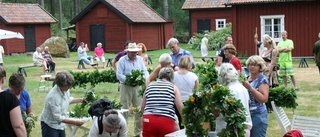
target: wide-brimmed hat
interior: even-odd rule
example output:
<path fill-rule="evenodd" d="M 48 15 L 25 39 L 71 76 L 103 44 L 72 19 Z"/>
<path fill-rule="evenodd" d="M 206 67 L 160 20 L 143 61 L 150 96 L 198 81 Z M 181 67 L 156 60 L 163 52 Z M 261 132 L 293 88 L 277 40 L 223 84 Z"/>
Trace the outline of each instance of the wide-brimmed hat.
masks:
<path fill-rule="evenodd" d="M 125 50 L 131 52 L 136 52 L 141 51 L 141 47 L 140 49 L 136 44 L 137 43 L 129 43 L 128 48 Z"/>

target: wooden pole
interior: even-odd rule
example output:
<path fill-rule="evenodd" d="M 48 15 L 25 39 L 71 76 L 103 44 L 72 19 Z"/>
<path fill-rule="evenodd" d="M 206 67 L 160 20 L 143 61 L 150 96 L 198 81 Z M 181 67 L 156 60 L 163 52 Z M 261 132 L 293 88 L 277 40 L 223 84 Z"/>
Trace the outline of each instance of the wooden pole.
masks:
<path fill-rule="evenodd" d="M 258 48 L 256 44 L 255 46 L 255 55 L 259 55 L 257 53 Z M 255 35 L 257 35 L 257 27 L 255 27 Z"/>

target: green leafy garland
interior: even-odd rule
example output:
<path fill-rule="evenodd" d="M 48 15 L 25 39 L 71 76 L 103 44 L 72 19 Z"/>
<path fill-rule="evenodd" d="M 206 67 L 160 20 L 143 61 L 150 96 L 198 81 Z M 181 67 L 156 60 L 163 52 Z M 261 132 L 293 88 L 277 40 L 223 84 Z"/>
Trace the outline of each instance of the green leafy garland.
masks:
<path fill-rule="evenodd" d="M 88 82 L 93 87 L 98 84 L 104 82 L 113 83 L 117 83 L 118 81 L 115 71 L 112 69 L 108 69 L 110 70 L 105 70 L 101 71 L 95 70 L 91 72 L 84 72 L 68 71 L 74 76 L 75 82 L 73 85 L 73 88 L 78 87 L 86 88 Z"/>
<path fill-rule="evenodd" d="M 27 137 L 30 137 L 31 135 L 32 129 L 35 128 L 35 122 L 36 122 L 38 118 L 39 117 L 32 114 L 32 113 L 28 115 L 27 115 L 25 111 L 22 111 L 22 115 L 24 124 L 25 124 L 25 128 L 27 129 Z"/>
<path fill-rule="evenodd" d="M 145 84 L 145 80 L 143 70 L 132 70 L 131 73 L 131 75 L 127 74 L 129 75 L 126 75 L 125 84 L 130 86 L 133 87 Z"/>
<path fill-rule="evenodd" d="M 274 101 L 277 107 L 278 106 L 288 108 L 295 109 L 298 105 L 297 101 L 296 103 L 297 97 L 295 89 L 291 88 L 287 89 L 284 87 L 274 87 L 269 89 L 269 98 L 267 103 L 266 104 L 267 107 L 270 111 L 271 109 L 271 101 Z"/>
<path fill-rule="evenodd" d="M 219 110 L 222 115 L 223 113 L 224 119 L 227 123 L 227 127 L 218 133 L 219 137 L 237 137 L 235 136 L 243 137 L 245 134 L 245 125 L 242 123 L 246 120 L 246 116 L 244 108 L 240 101 L 235 99 L 230 92 L 227 87 L 223 86 L 218 86 L 218 72 L 216 71 L 214 61 L 208 60 L 206 64 L 197 65 L 195 72 L 199 76 L 200 85 L 198 90 L 194 90 L 192 94 L 189 99 L 184 102 L 184 106 L 182 109 L 183 117 L 184 121 L 184 125 L 186 129 L 186 135 L 193 137 L 200 137 L 207 136 L 208 131 L 207 131 L 202 127 L 205 122 L 210 122 L 213 126 L 214 122 L 214 115 L 213 110 L 215 109 Z"/>

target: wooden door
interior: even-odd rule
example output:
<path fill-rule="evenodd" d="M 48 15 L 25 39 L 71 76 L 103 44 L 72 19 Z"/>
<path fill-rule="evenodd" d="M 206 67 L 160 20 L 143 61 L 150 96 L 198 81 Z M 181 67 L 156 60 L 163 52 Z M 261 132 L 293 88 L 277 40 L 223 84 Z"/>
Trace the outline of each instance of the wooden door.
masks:
<path fill-rule="evenodd" d="M 25 34 L 24 36 L 26 47 L 26 52 L 34 52 L 36 49 L 36 42 L 35 31 L 35 27 L 31 25 L 27 25 L 29 26 L 25 26 L 24 29 Z"/>
<path fill-rule="evenodd" d="M 199 19 L 201 20 L 197 20 L 197 32 L 200 33 L 204 33 L 204 31 L 210 31 L 211 29 L 210 23 L 211 25 L 210 19 Z"/>
<path fill-rule="evenodd" d="M 105 42 L 105 25 L 101 24 L 97 24 L 95 25 L 90 25 L 90 50 L 93 51 L 96 46 L 98 42 L 102 43 L 102 47 L 105 51 L 106 47 Z"/>

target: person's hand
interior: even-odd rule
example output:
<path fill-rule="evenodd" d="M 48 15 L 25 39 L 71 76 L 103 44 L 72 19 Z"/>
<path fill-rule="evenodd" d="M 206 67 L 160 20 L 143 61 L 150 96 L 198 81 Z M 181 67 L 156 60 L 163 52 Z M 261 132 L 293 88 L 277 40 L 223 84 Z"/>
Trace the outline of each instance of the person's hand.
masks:
<path fill-rule="evenodd" d="M 78 126 L 82 126 L 84 123 L 85 122 L 76 120 L 74 124 L 74 125 Z"/>
<path fill-rule="evenodd" d="M 247 89 L 251 89 L 252 87 L 248 81 L 246 79 L 243 83 L 243 86 Z"/>
<path fill-rule="evenodd" d="M 255 33 L 254 38 L 257 39 L 258 39 L 258 35 L 259 34 Z"/>

